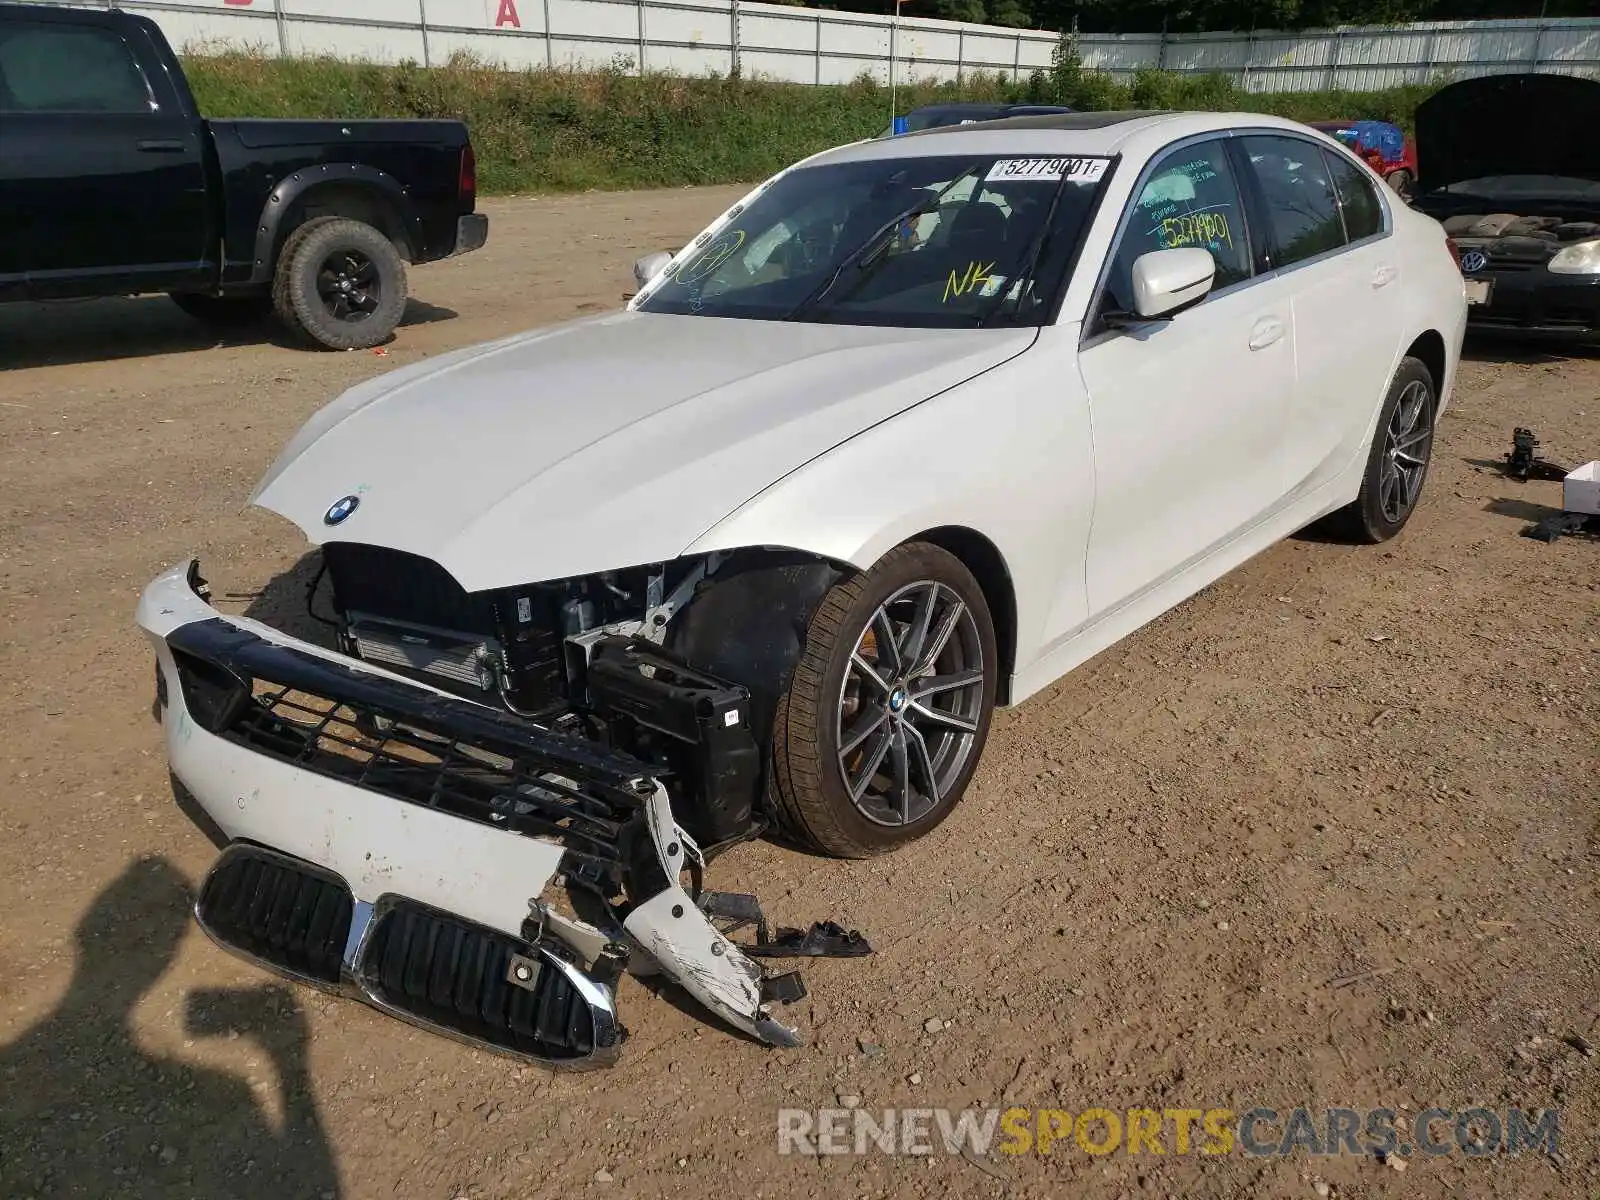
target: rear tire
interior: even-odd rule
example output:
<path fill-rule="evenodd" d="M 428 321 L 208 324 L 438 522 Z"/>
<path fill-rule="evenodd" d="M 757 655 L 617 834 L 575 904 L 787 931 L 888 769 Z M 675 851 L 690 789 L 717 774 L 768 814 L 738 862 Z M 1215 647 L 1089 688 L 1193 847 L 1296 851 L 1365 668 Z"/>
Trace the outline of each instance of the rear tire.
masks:
<path fill-rule="evenodd" d="M 965 565 L 941 547 L 913 542 L 890 551 L 876 566 L 831 588 L 810 619 L 803 653 L 775 713 L 769 792 L 770 805 L 790 833 L 826 854 L 859 859 L 889 851 L 923 836 L 943 821 L 962 797 L 982 753 L 994 705 L 999 662 L 991 617 L 981 589 Z"/>
<path fill-rule="evenodd" d="M 187 315 L 208 325 L 221 329 L 235 329 L 246 328 L 264 321 L 272 309 L 270 296 L 216 296 L 200 293 L 169 293 L 170 300 Z"/>
<path fill-rule="evenodd" d="M 1379 416 L 1357 500 L 1329 517 L 1331 530 L 1346 540 L 1366 544 L 1378 544 L 1395 536 L 1408 523 L 1420 499 L 1431 458 L 1437 403 L 1437 387 L 1427 366 L 1413 356 L 1403 359 L 1394 377 Z"/>
<path fill-rule="evenodd" d="M 338 350 L 366 349 L 376 346 L 391 337 L 404 312 L 407 299 L 406 262 L 383 232 L 362 222 L 340 216 L 311 219 L 294 230 L 282 248 L 274 277 L 273 306 L 285 326 L 323 348 Z"/>

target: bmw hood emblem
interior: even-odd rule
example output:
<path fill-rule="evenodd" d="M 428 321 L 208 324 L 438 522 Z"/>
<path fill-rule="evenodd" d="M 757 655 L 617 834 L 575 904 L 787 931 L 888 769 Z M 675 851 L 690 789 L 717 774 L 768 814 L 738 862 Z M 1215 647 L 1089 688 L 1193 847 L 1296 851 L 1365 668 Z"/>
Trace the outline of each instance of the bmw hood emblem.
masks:
<path fill-rule="evenodd" d="M 323 519 L 325 524 L 331 526 L 339 525 L 355 512 L 360 503 L 359 496 L 352 494 L 343 497 L 334 502 L 326 511 Z"/>

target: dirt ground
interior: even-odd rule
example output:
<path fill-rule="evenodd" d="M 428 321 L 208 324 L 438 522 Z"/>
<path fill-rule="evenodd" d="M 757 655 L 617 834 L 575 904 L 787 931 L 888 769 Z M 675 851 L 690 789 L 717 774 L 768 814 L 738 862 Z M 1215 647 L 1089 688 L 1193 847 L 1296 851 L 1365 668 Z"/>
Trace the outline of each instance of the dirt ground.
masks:
<path fill-rule="evenodd" d="M 793 1010 L 814 1044 L 786 1053 L 746 1043 L 630 979 L 621 1000 L 632 1038 L 612 1072 L 553 1076 L 415 1030 L 354 1004 L 279 982 L 213 948 L 186 915 L 213 848 L 175 806 L 152 709 L 151 653 L 131 622 L 138 591 L 163 565 L 197 551 L 225 607 L 241 608 L 300 559 L 298 533 L 243 502 L 284 441 L 312 411 L 358 380 L 447 349 L 618 303 L 638 254 L 680 243 L 735 195 L 726 189 L 492 202 L 493 236 L 483 253 L 414 271 L 410 319 L 386 354 L 315 354 L 256 339 L 218 345 L 162 299 L 0 309 L 0 1196 L 220 1197 L 855 1196 L 1600 1196 L 1600 893 L 1600 545 L 1571 538 L 1547 546 L 1518 533 L 1559 496 L 1559 483 L 1512 483 L 1493 469 L 1520 423 L 1569 463 L 1600 454 L 1600 359 L 1480 348 L 1466 365 L 1417 519 L 1389 546 L 1356 550 L 1303 537 L 1286 541 L 997 722 L 983 766 L 963 806 L 924 843 L 881 861 L 840 864 L 760 843 L 735 850 L 713 872 L 716 887 L 758 891 L 780 924 L 834 917 L 865 932 L 879 953 L 807 968 L 810 996 Z M 1048 1155 L 783 1157 L 777 1152 L 776 1110 L 839 1105 L 869 1108 L 1039 1106 L 1064 1109 L 1389 1107 L 1406 1121 L 1425 1108 L 1559 1108 L 1560 1156 L 1273 1157 L 1086 1153 L 1067 1139 Z"/>

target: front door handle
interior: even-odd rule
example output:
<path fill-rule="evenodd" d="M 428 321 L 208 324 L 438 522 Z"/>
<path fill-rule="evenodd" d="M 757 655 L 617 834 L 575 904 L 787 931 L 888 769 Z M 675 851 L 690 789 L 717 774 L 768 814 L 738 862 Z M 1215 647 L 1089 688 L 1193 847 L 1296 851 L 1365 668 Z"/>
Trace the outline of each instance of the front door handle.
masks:
<path fill-rule="evenodd" d="M 1275 317 L 1264 317 L 1257 321 L 1252 329 L 1249 344 L 1251 350 L 1260 350 L 1278 341 L 1284 336 L 1285 330 L 1284 322 Z"/>
<path fill-rule="evenodd" d="M 137 149 L 142 152 L 152 152 L 156 153 L 171 152 L 184 152 L 187 148 L 186 143 L 178 139 L 146 139 L 137 142 Z"/>
<path fill-rule="evenodd" d="M 1386 264 L 1377 268 L 1373 276 L 1372 285 L 1374 289 L 1382 288 L 1395 280 L 1397 276 L 1396 268 Z"/>

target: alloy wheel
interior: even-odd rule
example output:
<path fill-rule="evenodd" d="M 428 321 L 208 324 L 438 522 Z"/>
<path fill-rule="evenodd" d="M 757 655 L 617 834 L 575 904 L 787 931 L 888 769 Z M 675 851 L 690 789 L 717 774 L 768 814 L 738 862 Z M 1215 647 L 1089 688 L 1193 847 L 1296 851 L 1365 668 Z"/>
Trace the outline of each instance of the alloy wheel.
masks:
<path fill-rule="evenodd" d="M 1379 502 L 1384 519 L 1392 523 L 1399 523 L 1407 517 L 1416 503 L 1428 465 L 1433 434 L 1433 408 L 1429 389 L 1422 381 L 1414 380 L 1402 391 L 1390 420 L 1386 434 L 1384 457 L 1380 477 Z"/>
<path fill-rule="evenodd" d="M 984 700 L 985 666 L 981 639 L 972 612 L 952 587 L 925 579 L 902 587 L 878 606 L 853 647 L 840 692 L 837 722 L 837 757 L 845 789 L 857 811 L 874 824 L 903 827 L 935 811 L 963 773 L 976 745 Z"/>
<path fill-rule="evenodd" d="M 365 320 L 378 310 L 382 299 L 382 283 L 377 264 L 358 251 L 343 249 L 330 254 L 321 265 L 317 278 L 317 290 L 329 313 L 337 320 L 354 323 Z"/>

